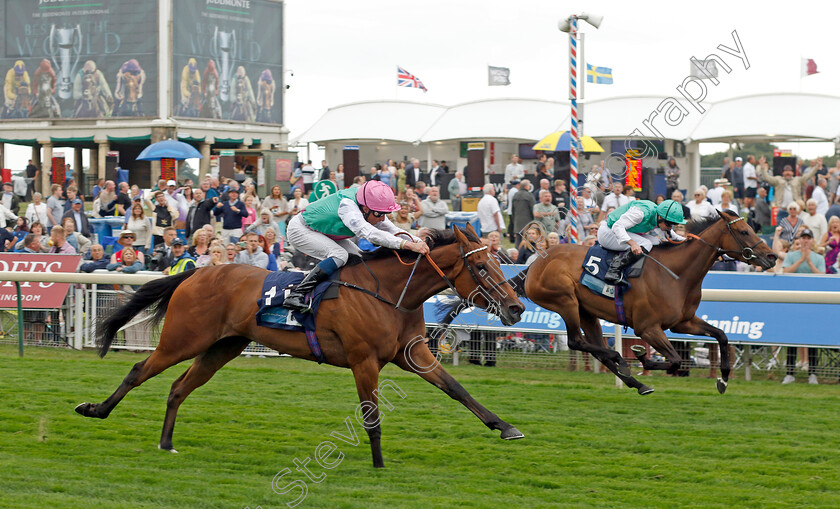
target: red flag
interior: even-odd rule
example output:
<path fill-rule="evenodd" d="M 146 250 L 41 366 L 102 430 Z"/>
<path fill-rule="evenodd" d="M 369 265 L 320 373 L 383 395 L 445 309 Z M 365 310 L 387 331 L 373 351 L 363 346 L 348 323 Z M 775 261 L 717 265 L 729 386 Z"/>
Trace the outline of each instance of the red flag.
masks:
<path fill-rule="evenodd" d="M 806 77 L 818 73 L 817 66 L 813 59 L 809 59 L 801 58 L 801 77 Z"/>

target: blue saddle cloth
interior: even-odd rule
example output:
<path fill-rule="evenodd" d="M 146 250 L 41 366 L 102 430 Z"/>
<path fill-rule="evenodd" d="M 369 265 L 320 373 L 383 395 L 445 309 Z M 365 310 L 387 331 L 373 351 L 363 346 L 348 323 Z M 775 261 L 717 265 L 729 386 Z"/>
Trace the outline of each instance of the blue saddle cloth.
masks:
<path fill-rule="evenodd" d="M 585 286 L 597 294 L 611 299 L 615 299 L 615 285 L 609 284 L 603 280 L 608 270 L 611 261 L 619 252 L 605 249 L 600 244 L 596 243 L 586 253 L 582 266 L 583 270 L 581 274 L 580 282 Z M 640 276 L 643 268 L 645 257 L 624 268 L 624 279 L 635 278 Z M 624 289 L 625 293 L 630 287 L 629 282 Z"/>
<path fill-rule="evenodd" d="M 270 272 L 263 282 L 261 298 L 257 302 L 259 307 L 256 317 L 258 325 L 273 328 L 298 331 L 315 330 L 315 318 L 319 307 L 328 289 L 332 287 L 331 281 L 322 282 L 315 289 L 311 298 L 313 300 L 311 313 L 301 313 L 282 307 L 287 291 L 301 282 L 306 274 L 302 272 L 291 271 L 285 272 Z M 331 280 L 338 277 L 339 270 L 333 276 Z"/>

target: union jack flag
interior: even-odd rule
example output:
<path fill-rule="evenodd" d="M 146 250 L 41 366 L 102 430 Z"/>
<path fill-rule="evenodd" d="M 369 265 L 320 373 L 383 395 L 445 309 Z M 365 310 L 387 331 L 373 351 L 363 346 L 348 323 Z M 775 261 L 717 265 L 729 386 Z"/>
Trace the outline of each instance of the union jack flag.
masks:
<path fill-rule="evenodd" d="M 398 86 L 403 87 L 415 88 L 419 88 L 426 92 L 427 92 L 427 88 L 423 84 L 419 78 L 410 73 L 402 67 L 398 66 Z"/>

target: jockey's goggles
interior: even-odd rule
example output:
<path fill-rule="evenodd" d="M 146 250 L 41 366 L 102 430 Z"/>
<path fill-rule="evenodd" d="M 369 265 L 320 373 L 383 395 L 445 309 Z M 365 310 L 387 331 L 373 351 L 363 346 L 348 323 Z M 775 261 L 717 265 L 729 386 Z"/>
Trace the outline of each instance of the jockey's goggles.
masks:
<path fill-rule="evenodd" d="M 388 214 L 388 212 L 384 212 L 372 210 L 370 211 L 373 216 L 378 218 L 381 217 L 382 217 Z"/>

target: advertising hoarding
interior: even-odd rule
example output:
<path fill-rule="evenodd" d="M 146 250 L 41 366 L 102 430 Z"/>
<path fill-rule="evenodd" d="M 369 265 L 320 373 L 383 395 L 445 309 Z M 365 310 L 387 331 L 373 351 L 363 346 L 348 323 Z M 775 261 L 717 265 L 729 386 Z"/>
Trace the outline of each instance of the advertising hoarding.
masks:
<path fill-rule="evenodd" d="M 0 41 L 0 74 L 3 78 L 3 103 L 0 113 L 2 119 L 140 117 L 157 116 L 157 41 L 158 25 L 156 0 L 0 0 L 4 33 Z"/>
<path fill-rule="evenodd" d="M 48 273 L 72 273 L 76 271 L 82 259 L 82 255 L 9 253 L 0 253 L 0 271 L 4 271 Z M 26 309 L 53 309 L 61 307 L 71 283 L 29 282 L 20 282 L 22 307 Z M 15 308 L 17 304 L 17 299 L 15 283 L 10 281 L 2 281 L 0 285 L 0 308 Z"/>
<path fill-rule="evenodd" d="M 702 301 L 696 313 L 698 317 L 723 330 L 731 342 L 765 345 L 803 345 L 827 347 L 840 347 L 840 338 L 834 333 L 839 306 L 830 304 L 804 304 Z M 840 278 L 829 275 L 805 275 L 789 274 L 777 276 L 764 273 L 710 272 L 703 281 L 703 289 L 736 289 L 840 292 Z M 555 333 L 567 331 L 561 315 L 536 305 L 532 301 L 522 298 L 527 310 L 523 312 L 521 321 L 509 328 L 504 327 L 498 317 L 477 308 L 466 308 L 452 323 L 453 327 L 477 329 L 525 330 L 538 333 Z M 439 295 L 431 298 L 424 305 L 424 313 L 427 324 L 432 325 L 441 319 L 435 306 L 438 301 L 450 302 L 448 296 Z M 665 331 L 668 338 L 701 341 L 713 341 L 709 338 Z M 506 277 L 510 278 L 524 269 L 523 265 L 501 265 Z M 612 333 L 615 324 L 600 319 L 601 324 L 607 336 Z M 633 330 L 629 328 L 625 335 L 632 336 Z"/>
<path fill-rule="evenodd" d="M 180 20 L 173 32 L 173 61 L 172 108 L 173 116 L 272 124 L 282 124 L 282 3 L 269 0 L 178 0 L 174 5 L 173 19 Z"/>

